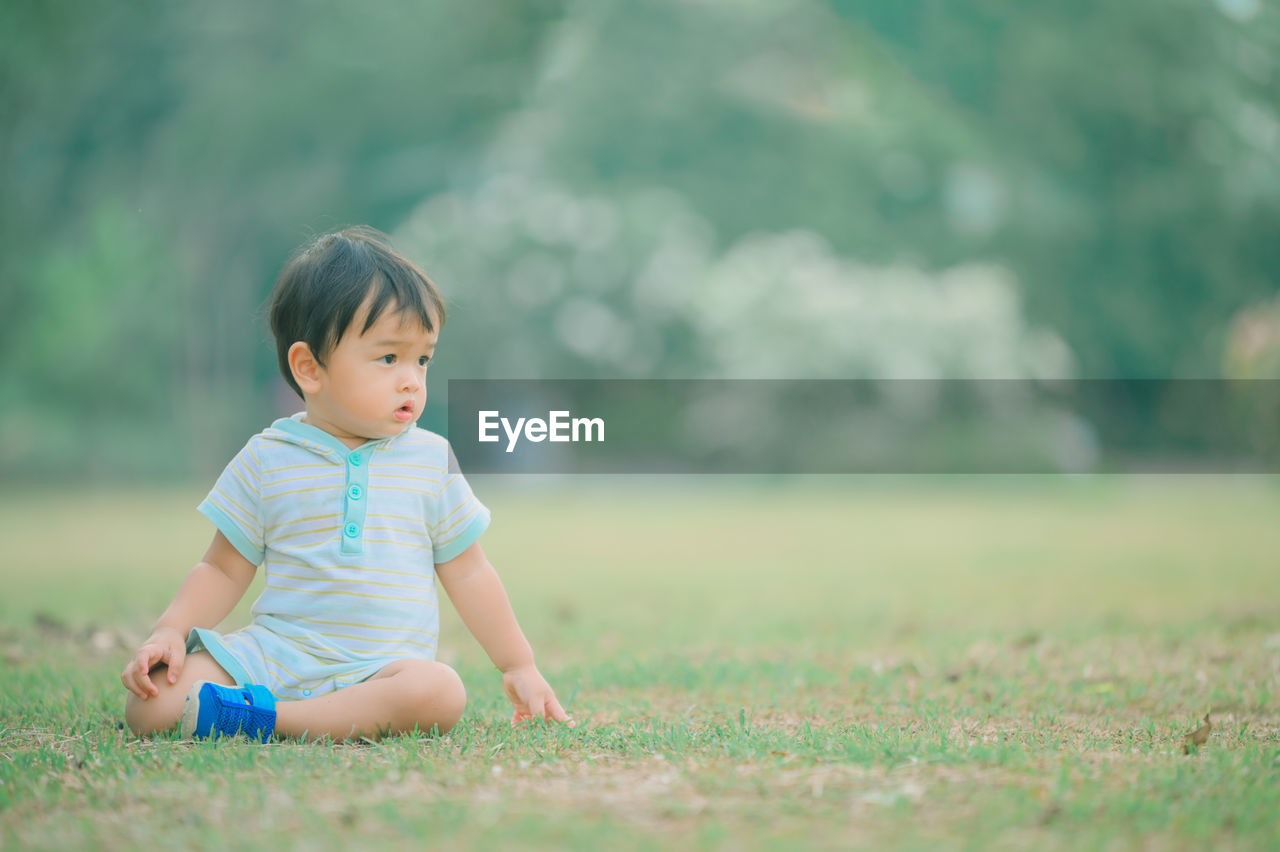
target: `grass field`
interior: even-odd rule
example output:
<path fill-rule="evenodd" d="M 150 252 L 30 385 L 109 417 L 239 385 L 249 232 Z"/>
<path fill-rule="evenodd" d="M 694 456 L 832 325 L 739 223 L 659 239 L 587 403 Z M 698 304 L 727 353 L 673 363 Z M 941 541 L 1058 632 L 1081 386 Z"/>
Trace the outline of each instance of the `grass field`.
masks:
<path fill-rule="evenodd" d="M 511 483 L 477 478 L 474 486 L 495 512 L 483 544 L 503 577 L 544 672 L 579 722 L 578 728 L 510 727 L 498 677 L 445 604 L 441 658 L 457 667 L 470 691 L 468 714 L 448 737 L 406 737 L 365 745 L 205 743 L 136 739 L 122 728 L 120 669 L 205 546 L 212 531 L 194 509 L 199 491 L 12 494 L 0 498 L 4 583 L 0 606 L 0 846 L 7 848 L 329 848 L 433 845 L 610 848 L 935 848 L 1277 848 L 1280 830 L 1280 483 L 1263 477 L 763 481 L 667 479 Z M 1205 746 L 1184 755 L 1183 738 L 1210 709 L 1215 728 Z M 243 623 L 260 579 L 227 627 Z"/>

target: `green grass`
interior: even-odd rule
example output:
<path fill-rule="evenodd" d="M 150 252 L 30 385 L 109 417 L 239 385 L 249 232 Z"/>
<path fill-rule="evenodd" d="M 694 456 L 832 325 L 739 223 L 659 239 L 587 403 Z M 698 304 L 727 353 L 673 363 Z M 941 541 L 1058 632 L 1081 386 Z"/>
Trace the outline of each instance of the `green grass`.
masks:
<path fill-rule="evenodd" d="M 122 729 L 118 672 L 212 534 L 193 508 L 199 491 L 11 494 L 0 499 L 5 572 L 0 608 L 0 847 L 338 848 L 435 844 L 485 847 L 966 848 L 1275 848 L 1280 833 L 1280 487 L 1265 478 L 1148 478 L 799 481 L 652 479 L 474 482 L 495 513 L 483 543 L 505 581 L 547 676 L 580 723 L 579 728 L 510 727 L 498 676 L 446 606 L 441 657 L 459 668 L 472 698 L 462 723 L 447 737 L 402 737 L 370 745 L 180 743 L 174 736 L 140 741 Z M 1181 738 L 1212 708 L 1216 727 L 1206 747 L 1184 755 Z M 260 580 L 227 626 L 243 623 Z"/>

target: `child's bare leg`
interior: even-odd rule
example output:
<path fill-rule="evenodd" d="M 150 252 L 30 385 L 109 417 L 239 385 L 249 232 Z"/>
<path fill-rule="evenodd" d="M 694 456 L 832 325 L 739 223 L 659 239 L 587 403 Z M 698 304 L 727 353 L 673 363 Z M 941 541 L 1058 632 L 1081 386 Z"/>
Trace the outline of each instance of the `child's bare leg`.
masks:
<path fill-rule="evenodd" d="M 328 735 L 336 741 L 366 737 L 375 739 L 383 735 L 409 732 L 416 728 L 425 732 L 437 727 L 441 733 L 449 731 L 462 715 L 466 701 L 465 689 L 458 675 L 449 666 L 429 660 L 403 659 L 389 664 L 370 679 L 321 696 L 297 701 L 281 701 L 277 703 L 276 733 L 287 736 L 316 738 Z"/>
<path fill-rule="evenodd" d="M 234 685 L 235 681 L 205 650 L 187 655 L 179 680 L 174 685 L 168 682 L 168 667 L 163 664 L 151 669 L 150 678 L 159 690 L 159 695 L 144 700 L 130 692 L 127 701 L 125 715 L 128 726 L 138 737 L 173 728 L 180 720 L 188 693 L 196 681 L 209 681 L 226 685 Z"/>

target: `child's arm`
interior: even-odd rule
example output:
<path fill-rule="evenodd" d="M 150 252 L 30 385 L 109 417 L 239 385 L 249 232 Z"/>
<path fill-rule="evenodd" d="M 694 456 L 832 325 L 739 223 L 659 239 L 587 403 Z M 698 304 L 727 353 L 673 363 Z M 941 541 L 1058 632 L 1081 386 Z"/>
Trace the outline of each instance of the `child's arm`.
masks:
<path fill-rule="evenodd" d="M 256 572 L 256 566 L 245 558 L 220 532 L 216 532 L 212 544 L 200 563 L 194 567 L 136 655 L 127 666 L 120 677 L 125 687 L 144 700 L 160 694 L 148 673 L 159 663 L 168 664 L 168 682 L 176 683 L 185 661 L 187 635 L 193 627 L 213 627 L 229 614 L 245 593 Z"/>
<path fill-rule="evenodd" d="M 551 689 L 536 667 L 532 649 L 518 624 L 501 581 L 478 543 L 474 543 L 461 554 L 448 562 L 436 566 L 437 575 L 464 623 L 503 674 L 504 689 L 514 708 L 513 723 L 543 717 L 573 725 Z"/>

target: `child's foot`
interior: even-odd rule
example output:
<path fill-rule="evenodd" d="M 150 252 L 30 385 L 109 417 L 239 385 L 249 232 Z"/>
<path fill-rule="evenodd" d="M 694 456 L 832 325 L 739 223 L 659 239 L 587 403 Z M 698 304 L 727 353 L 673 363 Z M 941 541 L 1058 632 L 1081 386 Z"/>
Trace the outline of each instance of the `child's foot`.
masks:
<path fill-rule="evenodd" d="M 266 687 L 259 685 L 247 685 L 243 687 L 231 687 L 201 680 L 194 684 L 187 697 L 181 721 L 181 737 L 202 739 L 241 734 L 264 743 L 273 733 L 276 721 L 275 700 Z"/>

